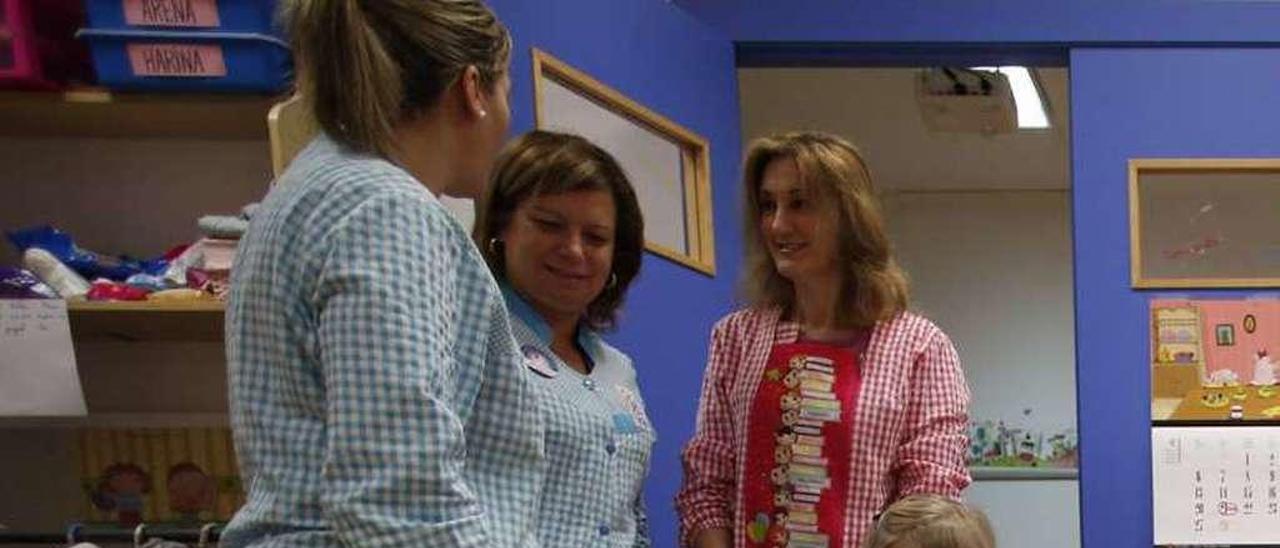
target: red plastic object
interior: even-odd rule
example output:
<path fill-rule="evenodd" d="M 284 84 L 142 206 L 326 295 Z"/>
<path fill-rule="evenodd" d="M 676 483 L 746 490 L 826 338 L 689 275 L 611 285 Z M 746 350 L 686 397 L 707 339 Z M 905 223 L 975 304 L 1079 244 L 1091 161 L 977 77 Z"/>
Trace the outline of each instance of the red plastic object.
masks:
<path fill-rule="evenodd" d="M 97 280 L 92 283 L 89 291 L 86 296 L 88 300 L 95 301 L 103 300 L 114 301 L 131 301 L 146 300 L 148 293 L 147 291 L 120 283 L 106 280 Z"/>
<path fill-rule="evenodd" d="M 75 32 L 84 22 L 84 9 L 80 0 L 0 0 L 0 87 L 9 88 L 45 90 L 58 89 L 72 82 L 86 82 L 91 79 L 92 65 L 85 45 L 75 39 Z"/>

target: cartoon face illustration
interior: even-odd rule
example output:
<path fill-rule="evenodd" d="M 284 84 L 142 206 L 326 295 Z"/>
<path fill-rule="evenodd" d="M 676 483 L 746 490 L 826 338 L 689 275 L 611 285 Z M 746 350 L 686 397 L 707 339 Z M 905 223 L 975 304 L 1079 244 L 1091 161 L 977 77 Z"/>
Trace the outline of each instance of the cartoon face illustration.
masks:
<path fill-rule="evenodd" d="M 790 446 L 796 442 L 796 434 L 787 427 L 782 427 L 776 437 L 776 441 L 777 445 L 785 445 Z"/>
<path fill-rule="evenodd" d="M 187 518 L 197 518 L 201 511 L 213 509 L 217 489 L 215 481 L 209 476 L 196 464 L 189 462 L 183 462 L 173 466 L 169 471 L 167 485 L 170 509 L 175 512 Z"/>
<path fill-rule="evenodd" d="M 781 485 L 787 482 L 789 475 L 788 465 L 781 465 L 774 468 L 771 473 L 771 480 L 776 485 Z"/>
<path fill-rule="evenodd" d="M 791 426 L 795 425 L 798 421 L 800 417 L 800 413 L 799 409 L 792 409 L 784 412 L 782 416 L 782 421 L 784 425 Z"/>
<path fill-rule="evenodd" d="M 800 381 L 800 371 L 794 369 L 787 373 L 783 380 L 784 385 L 788 388 L 794 388 L 798 386 Z"/>
<path fill-rule="evenodd" d="M 791 447 L 788 445 L 779 445 L 775 447 L 775 461 L 781 464 L 785 464 L 790 462 L 792 455 Z"/>
<path fill-rule="evenodd" d="M 801 401 L 799 394 L 792 392 L 783 395 L 781 399 L 781 406 L 783 410 L 797 409 L 799 408 Z"/>
<path fill-rule="evenodd" d="M 774 500 L 775 506 L 785 507 L 789 505 L 791 501 L 790 492 L 784 489 L 781 489 L 776 492 L 774 496 Z"/>
<path fill-rule="evenodd" d="M 115 463 L 104 469 L 94 492 L 90 494 L 92 503 L 102 511 L 117 511 L 117 520 L 120 524 L 128 526 L 135 525 L 141 521 L 142 511 L 145 505 L 144 496 L 150 492 L 151 477 L 138 465 L 131 463 Z"/>
<path fill-rule="evenodd" d="M 788 365 L 789 365 L 790 369 L 799 369 L 803 367 L 806 360 L 805 356 L 798 355 L 791 358 Z"/>

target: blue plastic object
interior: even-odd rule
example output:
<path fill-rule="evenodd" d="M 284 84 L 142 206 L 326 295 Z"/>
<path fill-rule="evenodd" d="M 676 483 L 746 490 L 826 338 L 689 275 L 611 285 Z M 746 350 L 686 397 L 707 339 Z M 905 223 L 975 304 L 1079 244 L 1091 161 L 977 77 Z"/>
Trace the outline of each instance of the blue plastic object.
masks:
<path fill-rule="evenodd" d="M 292 77 L 291 54 L 286 42 L 266 34 L 84 29 L 77 36 L 87 41 L 91 48 L 99 83 L 111 89 L 154 91 L 275 92 L 285 89 Z M 226 70 L 216 75 L 206 75 L 219 65 Z"/>
<path fill-rule="evenodd" d="M 278 26 L 274 24 L 277 5 L 276 0 L 86 0 L 85 4 L 90 27 L 101 30 L 149 29 L 190 30 L 254 33 L 277 33 Z"/>

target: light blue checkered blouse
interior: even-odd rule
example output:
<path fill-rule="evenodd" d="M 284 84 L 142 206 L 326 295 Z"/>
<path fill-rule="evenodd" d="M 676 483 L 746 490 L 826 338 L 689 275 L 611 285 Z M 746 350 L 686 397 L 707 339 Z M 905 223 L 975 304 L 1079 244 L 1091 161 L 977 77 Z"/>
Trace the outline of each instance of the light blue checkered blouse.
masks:
<path fill-rule="evenodd" d="M 406 172 L 384 160 L 349 153 L 321 135 L 299 156 L 262 203 L 238 249 L 226 322 L 230 406 L 238 458 L 247 488 L 247 501 L 224 533 L 222 545 L 502 547 L 537 546 L 534 516 L 545 466 L 542 423 L 535 390 L 516 348 L 500 292 L 466 233 L 434 196 Z"/>
<path fill-rule="evenodd" d="M 503 289 L 512 318 L 512 326 L 526 358 L 530 377 L 538 382 L 546 425 L 547 472 L 537 519 L 538 536 L 543 546 L 560 548 L 599 547 L 633 548 L 651 545 L 642 489 L 647 475 L 655 433 L 645 411 L 630 358 L 607 343 L 586 326 L 579 326 L 577 343 L 594 364 L 589 375 L 582 375 L 550 351 L 550 328 L 537 312 L 508 285 Z"/>

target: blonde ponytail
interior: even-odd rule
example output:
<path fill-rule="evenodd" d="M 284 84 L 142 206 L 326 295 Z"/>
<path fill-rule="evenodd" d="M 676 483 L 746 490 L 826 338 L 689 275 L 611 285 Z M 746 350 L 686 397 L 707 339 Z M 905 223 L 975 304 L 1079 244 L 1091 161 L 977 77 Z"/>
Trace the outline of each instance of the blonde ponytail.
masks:
<path fill-rule="evenodd" d="M 511 48 L 509 34 L 493 13 L 478 0 L 287 0 L 283 13 L 295 52 L 299 89 L 309 102 L 320 128 L 335 140 L 354 151 L 392 157 L 394 127 L 408 117 L 432 107 L 467 65 L 478 67 L 482 82 L 491 88 L 505 70 Z"/>

